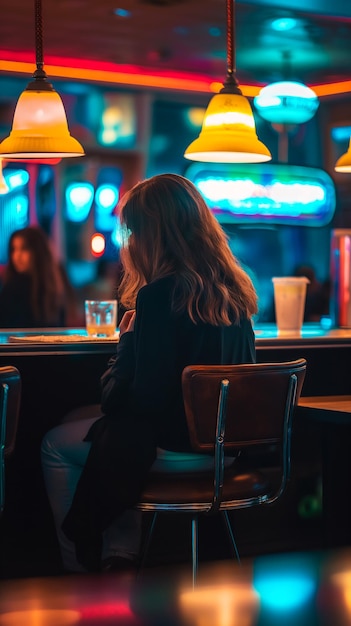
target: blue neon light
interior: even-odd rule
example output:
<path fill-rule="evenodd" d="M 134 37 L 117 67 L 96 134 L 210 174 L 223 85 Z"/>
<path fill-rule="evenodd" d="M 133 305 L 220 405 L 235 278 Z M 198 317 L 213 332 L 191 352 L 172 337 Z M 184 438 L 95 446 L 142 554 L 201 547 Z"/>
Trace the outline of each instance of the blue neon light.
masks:
<path fill-rule="evenodd" d="M 95 216 L 95 227 L 100 231 L 113 231 L 116 221 L 116 215 L 114 214 L 114 210 L 118 202 L 119 196 L 119 190 L 115 185 L 107 184 L 103 184 L 98 187 L 95 193 L 95 201 L 96 205 Z"/>
<path fill-rule="evenodd" d="M 348 143 L 349 140 L 351 135 L 351 125 L 346 125 L 348 126 L 340 126 L 332 128 L 331 133 L 332 137 L 336 142 L 340 142 L 345 141 Z"/>
<path fill-rule="evenodd" d="M 112 214 L 100 214 L 96 213 L 95 218 L 95 227 L 98 231 L 107 232 L 111 232 L 114 230 L 116 222 L 116 215 Z"/>
<path fill-rule="evenodd" d="M 108 184 L 103 184 L 98 187 L 95 193 L 95 199 L 97 210 L 101 212 L 108 213 L 115 208 L 119 198 L 119 191 L 116 186 Z"/>
<path fill-rule="evenodd" d="M 336 200 L 335 186 L 333 180 L 325 171 L 315 168 L 282 164 L 196 164 L 189 166 L 186 174 L 199 190 L 220 223 L 256 223 L 322 226 L 330 222 L 335 212 Z"/>
<path fill-rule="evenodd" d="M 271 573 L 263 574 L 254 581 L 254 588 L 259 595 L 262 606 L 265 605 L 272 610 L 282 612 L 288 612 L 303 605 L 310 599 L 316 588 L 316 583 L 313 578 L 303 573 L 289 573 L 280 572 L 276 574 Z"/>
<path fill-rule="evenodd" d="M 290 617 L 295 613 L 306 610 L 306 605 L 314 602 L 319 582 L 320 562 L 318 556 L 313 559 L 303 554 L 296 553 L 258 558 L 254 564 L 253 577 L 253 586 L 260 598 L 261 609 L 267 612 L 280 614 L 280 619 L 285 615 Z M 300 623 L 297 618 L 296 624 Z"/>
<path fill-rule="evenodd" d="M 295 18 L 287 17 L 282 17 L 274 19 L 273 19 L 271 23 L 271 28 L 275 31 L 281 32 L 285 32 L 293 29 L 297 26 L 298 22 Z"/>
<path fill-rule="evenodd" d="M 12 170 L 8 169 L 3 171 L 4 178 L 9 189 L 9 192 L 15 189 L 23 186 L 27 184 L 29 180 L 29 173 L 25 170 Z"/>
<path fill-rule="evenodd" d="M 118 17 L 128 18 L 131 16 L 131 12 L 129 10 L 122 8 L 115 8 L 114 11 L 115 15 L 120 16 Z"/>
<path fill-rule="evenodd" d="M 115 225 L 112 233 L 111 234 L 111 240 L 114 245 L 118 248 L 122 247 L 123 241 L 123 231 L 119 218 L 116 218 L 115 223 Z"/>
<path fill-rule="evenodd" d="M 66 200 L 66 212 L 68 220 L 75 222 L 81 222 L 86 220 L 93 202 L 94 194 L 94 188 L 92 184 L 87 182 L 80 182 L 78 183 L 73 183 L 67 186 L 65 194 Z"/>
<path fill-rule="evenodd" d="M 17 227 L 20 228 L 26 226 L 28 220 L 29 208 L 29 201 L 28 197 L 24 194 L 19 194 L 16 198 L 13 206 Z"/>

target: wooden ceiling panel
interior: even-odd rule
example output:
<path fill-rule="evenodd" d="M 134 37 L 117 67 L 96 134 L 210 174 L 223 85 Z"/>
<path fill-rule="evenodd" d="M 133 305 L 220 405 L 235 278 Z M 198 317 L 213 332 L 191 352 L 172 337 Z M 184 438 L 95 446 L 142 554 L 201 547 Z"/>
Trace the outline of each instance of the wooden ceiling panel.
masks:
<path fill-rule="evenodd" d="M 44 57 L 57 56 L 134 65 L 153 69 L 203 73 L 216 80 L 223 80 L 226 72 L 226 0 L 42 0 L 44 33 Z M 345 0 L 345 15 L 340 14 L 338 3 L 332 0 L 324 0 L 325 14 L 313 11 L 314 0 L 305 0 L 305 11 L 288 9 L 294 2 L 281 0 L 281 5 L 271 0 L 247 0 L 235 3 L 235 43 L 238 79 L 242 81 L 263 83 L 282 78 L 287 69 L 282 60 L 285 52 L 289 52 L 291 76 L 309 83 L 326 82 L 330 80 L 351 78 L 351 17 L 347 15 Z M 2 18 L 0 24 L 0 50 L 32 52 L 34 61 L 34 0 L 9 0 L 2 8 Z M 285 32 L 274 31 L 271 26 L 273 18 L 286 16 L 297 19 L 295 28 Z M 119 8 L 129 12 L 129 16 L 123 18 L 114 13 Z"/>

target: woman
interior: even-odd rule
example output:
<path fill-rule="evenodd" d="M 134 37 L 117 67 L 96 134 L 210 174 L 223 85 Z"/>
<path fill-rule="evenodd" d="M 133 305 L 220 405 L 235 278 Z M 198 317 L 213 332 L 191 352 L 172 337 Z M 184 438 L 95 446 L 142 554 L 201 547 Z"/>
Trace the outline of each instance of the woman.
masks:
<path fill-rule="evenodd" d="M 50 243 L 44 231 L 40 227 L 31 226 L 13 232 L 9 240 L 8 264 L 5 270 L 4 282 L 0 295 L 0 327 L 13 328 L 34 328 L 63 326 L 65 322 L 64 317 L 64 291 L 59 269 L 50 248 Z"/>
<path fill-rule="evenodd" d="M 120 255 L 124 270 L 119 290 L 120 301 L 128 310 L 120 323 L 120 339 L 117 350 L 101 380 L 102 392 L 101 408 L 103 415 L 60 425 L 47 434 L 42 445 L 42 458 L 45 478 L 66 569 L 78 569 L 72 554 L 74 541 L 77 560 L 88 569 L 100 569 L 102 556 L 104 561 L 110 557 L 137 558 L 140 535 L 140 513 L 131 509 L 138 500 L 158 448 L 185 452 L 191 450 L 182 398 L 181 375 L 183 368 L 190 364 L 229 364 L 255 361 L 255 346 L 251 318 L 257 311 L 257 297 L 251 281 L 233 256 L 223 231 L 193 184 L 184 177 L 173 174 L 162 174 L 141 182 L 124 195 L 120 203 L 120 219 L 126 236 Z"/>

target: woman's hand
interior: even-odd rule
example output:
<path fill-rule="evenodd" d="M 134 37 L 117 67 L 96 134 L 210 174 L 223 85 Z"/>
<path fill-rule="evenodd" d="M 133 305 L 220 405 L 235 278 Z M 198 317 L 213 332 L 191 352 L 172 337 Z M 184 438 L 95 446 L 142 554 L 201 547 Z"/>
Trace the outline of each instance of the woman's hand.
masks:
<path fill-rule="evenodd" d="M 134 309 L 125 312 L 122 318 L 119 326 L 120 332 L 120 336 L 124 334 L 125 332 L 129 332 L 134 330 L 135 316 L 136 314 Z"/>

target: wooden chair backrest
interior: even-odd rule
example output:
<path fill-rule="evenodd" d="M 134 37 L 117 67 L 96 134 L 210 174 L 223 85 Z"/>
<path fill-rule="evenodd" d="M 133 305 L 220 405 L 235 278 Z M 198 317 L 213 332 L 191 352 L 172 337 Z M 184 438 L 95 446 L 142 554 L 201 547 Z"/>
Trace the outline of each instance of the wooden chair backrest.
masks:
<path fill-rule="evenodd" d="M 299 359 L 294 361 L 278 363 L 262 363 L 238 365 L 192 365 L 185 368 L 182 375 L 183 396 L 190 437 L 194 451 L 208 453 L 214 450 L 215 442 L 219 392 L 223 380 L 229 380 L 227 400 L 224 447 L 226 451 L 261 445 L 279 444 L 283 441 L 286 415 L 297 402 L 301 392 L 306 370 L 306 359 Z M 291 399 L 292 388 L 295 393 Z"/>

